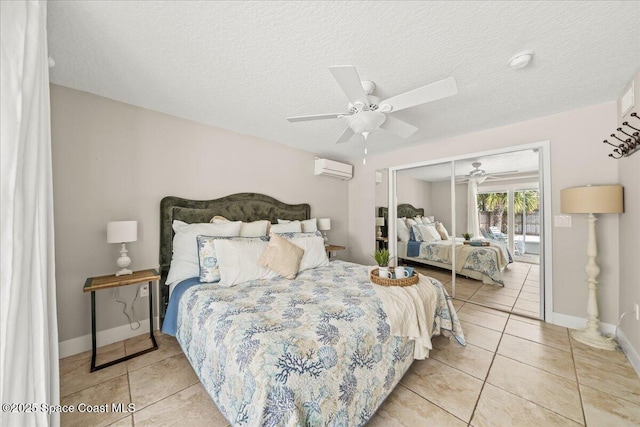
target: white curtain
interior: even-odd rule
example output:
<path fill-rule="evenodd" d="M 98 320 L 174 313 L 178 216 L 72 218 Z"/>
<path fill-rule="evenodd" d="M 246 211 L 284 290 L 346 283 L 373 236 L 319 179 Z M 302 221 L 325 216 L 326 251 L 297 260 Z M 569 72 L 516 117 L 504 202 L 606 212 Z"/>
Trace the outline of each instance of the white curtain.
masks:
<path fill-rule="evenodd" d="M 32 426 L 59 425 L 59 414 L 50 415 L 40 410 L 42 404 L 59 404 L 58 346 L 54 265 L 54 245 L 48 59 L 46 25 L 47 5 L 45 1 L 21 1 L 0 1 L 1 35 L 0 66 L 1 180 L 1 210 L 0 367 L 1 382 L 0 399 L 2 403 L 36 403 L 38 410 L 33 412 L 3 412 L 1 426 Z"/>
<path fill-rule="evenodd" d="M 470 177 L 468 184 L 467 213 L 467 232 L 471 234 L 476 238 L 480 238 L 481 234 L 479 226 L 479 214 L 477 206 L 478 185 L 485 181 L 486 177 L 482 176 L 483 177 Z"/>

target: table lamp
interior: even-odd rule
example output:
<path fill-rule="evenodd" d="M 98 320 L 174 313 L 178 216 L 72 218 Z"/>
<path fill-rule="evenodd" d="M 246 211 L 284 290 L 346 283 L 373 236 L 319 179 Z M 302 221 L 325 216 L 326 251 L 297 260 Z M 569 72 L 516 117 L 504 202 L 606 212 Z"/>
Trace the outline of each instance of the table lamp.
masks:
<path fill-rule="evenodd" d="M 107 223 L 107 243 L 121 243 L 120 256 L 117 260 L 117 266 L 122 269 L 116 273 L 116 276 L 127 275 L 132 274 L 132 271 L 126 268 L 131 264 L 131 258 L 127 255 L 126 242 L 133 242 L 137 240 L 137 221 L 115 221 Z"/>
<path fill-rule="evenodd" d="M 385 225 L 384 217 L 376 217 L 375 224 L 377 227 L 377 238 L 381 238 L 382 236 L 382 232 L 381 227 Z"/>
<path fill-rule="evenodd" d="M 623 187 L 619 185 L 596 185 L 592 186 L 574 187 L 561 190 L 561 213 L 582 214 L 587 214 L 588 225 L 587 262 L 585 269 L 588 287 L 588 317 L 586 329 L 572 331 L 572 337 L 580 342 L 593 347 L 606 350 L 615 350 L 616 344 L 602 335 L 599 331 L 599 315 L 597 303 L 597 277 L 601 270 L 596 262 L 597 250 L 595 228 L 596 219 L 594 213 L 623 213 Z"/>
<path fill-rule="evenodd" d="M 317 229 L 323 232 L 325 246 L 329 245 L 328 244 L 328 239 L 326 231 L 330 230 L 331 228 L 331 222 L 330 218 L 321 218 L 317 220 Z"/>

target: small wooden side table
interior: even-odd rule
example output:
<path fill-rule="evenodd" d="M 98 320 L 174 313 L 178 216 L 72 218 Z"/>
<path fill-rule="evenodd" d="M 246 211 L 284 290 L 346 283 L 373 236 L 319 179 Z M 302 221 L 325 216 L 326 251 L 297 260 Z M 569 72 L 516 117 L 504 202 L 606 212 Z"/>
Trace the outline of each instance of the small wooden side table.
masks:
<path fill-rule="evenodd" d="M 329 259 L 331 258 L 332 254 L 332 252 L 343 250 L 347 249 L 346 248 L 345 246 L 333 245 L 330 244 L 325 246 L 325 249 L 327 253 Z"/>
<path fill-rule="evenodd" d="M 153 281 L 160 281 L 160 276 L 154 268 L 148 270 L 136 271 L 129 275 L 121 276 L 112 275 L 89 278 L 87 279 L 83 288 L 83 292 L 91 292 L 91 309 L 92 331 L 92 349 L 91 372 L 106 368 L 113 365 L 133 358 L 157 349 L 158 346 L 153 333 Z M 95 365 L 97 352 L 95 303 L 95 292 L 99 290 L 136 284 L 148 281 L 149 285 L 149 312 L 150 336 L 153 346 L 149 348 L 97 366 Z"/>

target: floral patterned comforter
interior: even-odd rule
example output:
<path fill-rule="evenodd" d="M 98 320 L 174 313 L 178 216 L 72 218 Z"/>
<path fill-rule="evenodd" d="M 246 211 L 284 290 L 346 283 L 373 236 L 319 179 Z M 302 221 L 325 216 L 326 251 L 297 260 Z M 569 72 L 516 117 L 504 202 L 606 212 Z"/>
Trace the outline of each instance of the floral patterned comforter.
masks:
<path fill-rule="evenodd" d="M 309 425 L 356 426 L 365 424 L 396 385 L 413 361 L 413 341 L 403 337 L 391 336 L 387 315 L 368 278 L 366 266 L 333 260 L 329 266 L 308 270 L 299 274 L 295 280 L 277 279 L 251 281 L 229 288 L 224 288 L 211 284 L 198 285 L 187 290 L 179 301 L 177 338 L 196 373 L 224 416 L 235 426 L 290 426 Z M 435 335 L 448 326 L 460 342 L 464 341 L 455 312 L 443 287 L 433 284 L 439 289 L 434 330 Z"/>
<path fill-rule="evenodd" d="M 493 283 L 504 286 L 504 282 L 502 276 L 502 271 L 508 263 L 508 261 L 502 249 L 496 245 L 479 247 L 456 243 L 456 272 L 460 273 L 463 269 L 474 271 L 480 273 Z M 438 242 L 424 242 L 420 244 L 419 253 L 419 258 L 446 264 L 451 264 L 451 241 L 442 241 Z"/>

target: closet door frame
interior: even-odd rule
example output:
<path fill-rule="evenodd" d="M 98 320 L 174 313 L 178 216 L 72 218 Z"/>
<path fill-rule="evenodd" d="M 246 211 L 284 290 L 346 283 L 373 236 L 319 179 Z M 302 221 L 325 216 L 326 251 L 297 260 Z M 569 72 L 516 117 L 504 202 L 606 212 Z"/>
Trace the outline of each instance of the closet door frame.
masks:
<path fill-rule="evenodd" d="M 541 194 L 540 199 L 540 207 L 543 214 L 541 218 L 543 234 L 541 238 L 540 274 L 542 278 L 540 291 L 544 297 L 540 302 L 540 318 L 548 322 L 553 322 L 552 245 L 552 204 L 550 163 L 550 141 L 541 141 L 532 143 L 506 147 L 497 149 L 444 158 L 435 159 L 403 165 L 389 167 L 389 205 L 388 214 L 389 222 L 388 226 L 389 248 L 392 257 L 397 257 L 397 233 L 396 229 L 397 209 L 398 204 L 396 187 L 397 177 L 397 172 L 409 169 L 451 162 L 451 186 L 452 236 L 456 237 L 455 176 L 455 162 L 472 158 L 489 156 L 531 149 L 537 149 L 539 153 L 539 182 Z M 452 296 L 455 297 L 455 284 L 456 274 L 452 268 Z M 455 265 L 455 251 L 453 251 L 452 265 Z"/>

